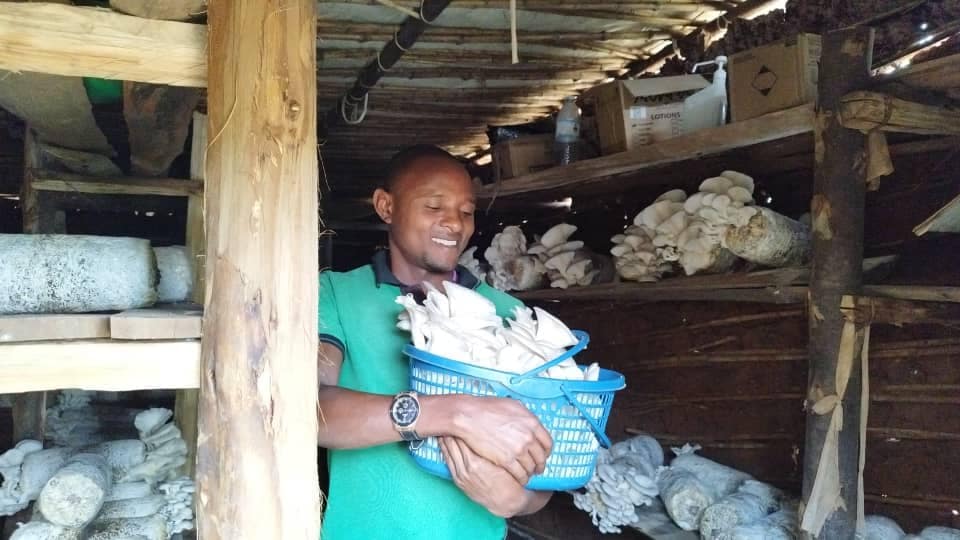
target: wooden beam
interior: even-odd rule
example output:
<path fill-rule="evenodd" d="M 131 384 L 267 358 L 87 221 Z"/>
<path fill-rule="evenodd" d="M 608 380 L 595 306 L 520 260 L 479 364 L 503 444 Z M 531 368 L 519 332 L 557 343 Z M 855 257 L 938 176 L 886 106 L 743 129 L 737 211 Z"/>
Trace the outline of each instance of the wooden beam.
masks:
<path fill-rule="evenodd" d="M 186 247 L 193 265 L 193 302 L 202 306 L 205 298 L 205 234 L 203 209 L 204 199 L 203 192 L 189 195 L 186 228 Z M 182 472 L 192 478 L 195 476 L 198 441 L 198 418 L 199 390 L 178 390 L 175 399 L 175 422 L 180 428 L 187 446 L 188 453 Z M 207 115 L 197 112 L 193 112 L 190 175 L 192 180 L 202 182 L 204 178 L 205 162 L 207 143 Z"/>
<path fill-rule="evenodd" d="M 88 341 L 60 341 L 0 344 L 0 393 L 12 393 L 46 391 L 67 388 L 108 391 L 125 391 L 159 389 L 197 388 L 200 380 L 199 364 L 200 344 L 196 341 L 160 341 L 132 342 L 108 340 Z"/>
<path fill-rule="evenodd" d="M 32 188 L 37 191 L 76 193 L 96 195 L 147 195 L 177 197 L 183 197 L 202 192 L 202 185 L 199 181 L 168 178 L 118 178 L 112 179 L 87 177 L 62 173 L 43 172 L 33 172 Z"/>
<path fill-rule="evenodd" d="M 576 162 L 565 167 L 556 167 L 532 174 L 513 178 L 499 185 L 491 185 L 480 190 L 478 197 L 482 200 L 534 192 L 567 189 L 601 183 L 616 175 L 639 172 L 646 168 L 685 161 L 809 132 L 813 129 L 813 117 L 810 105 L 802 105 L 788 110 L 771 113 L 757 118 L 699 131 L 628 151 L 598 158 Z"/>
<path fill-rule="evenodd" d="M 935 302 L 866 296 L 857 298 L 857 305 L 873 323 L 889 324 L 899 326 L 910 324 L 939 324 L 955 328 L 960 322 L 960 307 L 957 303 L 941 302 Z"/>
<path fill-rule="evenodd" d="M 915 89 L 939 91 L 954 94 L 960 86 L 960 54 L 954 54 L 949 56 L 915 64 L 884 77 L 880 77 L 874 80 L 872 86 L 882 91 L 885 86 L 892 83 L 899 83 Z"/>
<path fill-rule="evenodd" d="M 144 19 L 121 14 L 110 10 L 43 3 L 0 2 L 0 69 L 61 75 L 95 77 L 181 86 L 206 87 L 206 67 L 207 26 L 187 23 Z"/>
<path fill-rule="evenodd" d="M 863 327 L 858 324 L 852 333 L 846 317 L 849 306 L 842 305 L 845 295 L 858 294 L 862 284 L 862 272 L 867 150 L 865 134 L 842 127 L 839 116 L 843 96 L 866 85 L 869 79 L 874 30 L 862 27 L 826 33 L 823 37 L 823 57 L 835 60 L 821 63 L 815 126 L 815 176 L 811 209 L 813 234 L 809 318 L 809 383 L 806 402 L 807 425 L 805 438 L 803 496 L 801 527 L 812 538 L 854 538 L 861 503 L 860 494 L 861 356 L 864 337 Z M 836 400 L 831 407 L 827 405 L 831 396 Z"/>
<path fill-rule="evenodd" d="M 286 540 L 317 540 L 320 521 L 320 496 L 317 469 L 317 347 L 318 255 L 316 71 L 316 0 L 246 2 L 211 0 L 208 10 L 210 85 L 207 101 L 208 142 L 205 181 L 206 242 L 208 257 L 199 418 L 197 477 L 198 535 L 209 540 L 282 538 Z"/>
<path fill-rule="evenodd" d="M 862 289 L 863 293 L 868 295 L 889 298 L 907 300 L 937 302 L 950 302 L 955 303 L 960 302 L 960 287 L 950 286 L 894 285 L 865 285 Z"/>
<path fill-rule="evenodd" d="M 854 91 L 842 98 L 840 111 L 841 123 L 846 128 L 867 132 L 875 130 L 932 135 L 960 135 L 960 112 L 949 108 L 912 102 L 877 92 L 861 91 Z"/>

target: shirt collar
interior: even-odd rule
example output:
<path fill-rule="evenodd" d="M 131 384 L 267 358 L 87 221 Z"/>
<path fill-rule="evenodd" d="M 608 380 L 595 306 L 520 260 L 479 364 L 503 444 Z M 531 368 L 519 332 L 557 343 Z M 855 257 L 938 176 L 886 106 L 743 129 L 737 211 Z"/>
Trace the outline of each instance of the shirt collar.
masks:
<path fill-rule="evenodd" d="M 379 250 L 373 255 L 372 264 L 376 286 L 378 287 L 383 284 L 394 285 L 404 290 L 419 289 L 419 285 L 408 285 L 401 282 L 399 280 L 391 270 L 389 262 L 389 252 L 386 250 Z M 454 271 L 453 281 L 459 285 L 471 289 L 476 289 L 480 283 L 474 274 L 461 265 L 458 265 Z"/>

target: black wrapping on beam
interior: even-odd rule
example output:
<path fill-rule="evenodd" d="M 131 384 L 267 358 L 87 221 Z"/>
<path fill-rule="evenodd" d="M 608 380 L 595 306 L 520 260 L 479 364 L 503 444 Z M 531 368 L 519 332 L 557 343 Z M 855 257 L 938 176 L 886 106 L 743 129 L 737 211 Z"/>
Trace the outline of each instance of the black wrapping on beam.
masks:
<path fill-rule="evenodd" d="M 389 40 L 375 58 L 362 69 L 359 75 L 351 88 L 342 99 L 346 101 L 346 107 L 348 111 L 362 103 L 370 89 L 374 87 L 383 75 L 395 65 L 407 50 L 412 48 L 421 35 L 426 29 L 441 13 L 450 4 L 451 0 L 422 0 L 420 8 L 420 18 L 407 16 L 393 39 Z M 334 125 L 341 119 L 340 102 L 326 114 L 325 128 Z M 321 134 L 321 138 L 325 138 L 325 129 Z"/>

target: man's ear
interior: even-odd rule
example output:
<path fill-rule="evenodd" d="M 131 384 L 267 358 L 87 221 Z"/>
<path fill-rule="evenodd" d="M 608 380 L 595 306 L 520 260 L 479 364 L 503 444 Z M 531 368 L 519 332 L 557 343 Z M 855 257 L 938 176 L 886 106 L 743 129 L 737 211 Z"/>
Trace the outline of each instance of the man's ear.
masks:
<path fill-rule="evenodd" d="M 393 202 L 393 195 L 381 188 L 375 190 L 373 197 L 373 205 L 376 212 L 384 223 L 388 224 L 392 224 Z"/>

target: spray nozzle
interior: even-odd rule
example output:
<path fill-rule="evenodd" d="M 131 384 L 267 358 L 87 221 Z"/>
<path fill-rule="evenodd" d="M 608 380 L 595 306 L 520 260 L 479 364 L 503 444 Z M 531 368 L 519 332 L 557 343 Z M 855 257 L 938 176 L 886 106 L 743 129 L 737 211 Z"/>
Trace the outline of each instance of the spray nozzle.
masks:
<path fill-rule="evenodd" d="M 698 68 L 709 65 L 713 64 L 717 65 L 719 69 L 723 69 L 724 65 L 728 62 L 727 56 L 721 55 L 716 57 L 712 60 L 701 62 L 695 64 L 692 69 L 692 73 L 697 73 Z"/>

